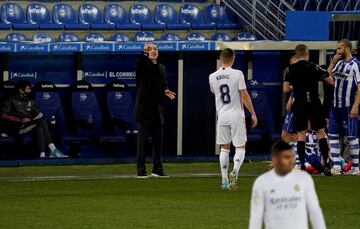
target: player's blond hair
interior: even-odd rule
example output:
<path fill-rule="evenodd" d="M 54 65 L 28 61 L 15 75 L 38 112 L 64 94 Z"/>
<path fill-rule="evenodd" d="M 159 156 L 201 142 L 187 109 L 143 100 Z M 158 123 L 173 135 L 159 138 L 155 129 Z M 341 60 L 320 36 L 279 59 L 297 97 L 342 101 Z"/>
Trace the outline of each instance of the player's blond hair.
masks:
<path fill-rule="evenodd" d="M 296 57 L 302 57 L 306 56 L 306 55 L 308 52 L 308 48 L 307 46 L 303 44 L 300 44 L 296 46 L 295 51 Z"/>
<path fill-rule="evenodd" d="M 235 55 L 235 53 L 232 49 L 228 48 L 225 48 L 220 54 L 220 60 L 221 60 L 223 64 L 231 64 L 234 59 Z"/>

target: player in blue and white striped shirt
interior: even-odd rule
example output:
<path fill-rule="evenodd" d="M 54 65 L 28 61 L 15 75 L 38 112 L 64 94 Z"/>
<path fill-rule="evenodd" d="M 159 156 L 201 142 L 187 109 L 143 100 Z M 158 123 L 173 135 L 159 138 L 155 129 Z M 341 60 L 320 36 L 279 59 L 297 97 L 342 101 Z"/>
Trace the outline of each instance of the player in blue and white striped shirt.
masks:
<path fill-rule="evenodd" d="M 335 81 L 334 96 L 333 106 L 330 111 L 329 120 L 329 134 L 330 149 L 334 164 L 332 171 L 333 175 L 339 175 L 341 171 L 339 155 L 340 157 L 340 148 L 339 137 L 342 135 L 348 138 L 350 146 L 350 152 L 353 163 L 352 169 L 348 173 L 352 175 L 359 175 L 359 141 L 357 137 L 358 123 L 358 112 L 360 100 L 360 63 L 356 58 L 352 56 L 352 45 L 349 40 L 343 39 L 337 43 L 337 48 L 336 53 L 328 69 Z"/>

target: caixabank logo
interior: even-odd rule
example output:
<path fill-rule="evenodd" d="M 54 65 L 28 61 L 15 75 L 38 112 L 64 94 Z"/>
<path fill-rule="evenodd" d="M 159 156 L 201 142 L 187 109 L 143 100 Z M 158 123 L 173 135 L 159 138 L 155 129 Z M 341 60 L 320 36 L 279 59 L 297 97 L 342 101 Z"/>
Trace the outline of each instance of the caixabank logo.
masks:
<path fill-rule="evenodd" d="M 190 51 L 197 50 L 195 51 L 204 50 L 208 50 L 209 48 L 209 44 L 206 42 L 190 42 L 188 43 L 183 43 L 179 45 L 179 50 L 186 51 Z"/>
<path fill-rule="evenodd" d="M 108 76 L 108 72 L 106 71 L 104 72 L 84 72 L 84 78 L 107 78 Z"/>
<path fill-rule="evenodd" d="M 50 47 L 50 51 L 53 52 L 80 52 L 82 48 L 81 45 L 82 44 L 74 44 L 66 43 L 62 43 L 60 44 L 51 44 Z"/>
<path fill-rule="evenodd" d="M 0 52 L 13 52 L 15 50 L 15 46 L 14 44 L 4 43 L 0 43 Z"/>
<path fill-rule="evenodd" d="M 26 78 L 27 79 L 34 79 L 36 80 L 38 75 L 37 72 L 10 72 L 10 79 Z"/>
<path fill-rule="evenodd" d="M 100 43 L 96 44 L 97 43 L 93 44 L 87 44 L 83 46 L 85 46 L 84 49 L 85 52 L 109 52 L 113 51 L 113 44 L 111 43 Z"/>
<path fill-rule="evenodd" d="M 17 51 L 20 52 L 47 52 L 49 47 L 48 44 L 38 44 L 30 43 L 28 44 L 21 44 L 17 47 Z"/>
<path fill-rule="evenodd" d="M 144 45 L 142 44 L 130 42 L 126 42 L 128 43 L 116 44 L 115 45 L 115 51 L 142 51 Z"/>

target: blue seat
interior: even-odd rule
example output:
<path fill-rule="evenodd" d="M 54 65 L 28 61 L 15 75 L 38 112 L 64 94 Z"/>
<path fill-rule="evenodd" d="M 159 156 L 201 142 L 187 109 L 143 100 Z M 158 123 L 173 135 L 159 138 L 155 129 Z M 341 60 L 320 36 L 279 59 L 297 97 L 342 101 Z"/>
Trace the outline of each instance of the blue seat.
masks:
<path fill-rule="evenodd" d="M 229 18 L 224 7 L 217 4 L 209 4 L 205 9 L 205 21 L 210 24 L 215 24 L 218 30 L 219 29 L 240 29 L 242 25 L 235 23 L 233 23 Z"/>
<path fill-rule="evenodd" d="M 135 41 L 147 42 L 151 42 L 156 40 L 155 35 L 151 32 L 136 32 L 135 35 Z"/>
<path fill-rule="evenodd" d="M 107 5 L 104 9 L 104 19 L 107 24 L 111 24 L 115 25 L 116 29 L 121 30 L 138 30 L 141 28 L 140 24 L 134 24 L 130 23 L 127 13 L 123 7 L 119 5 L 115 4 L 109 4 L 111 5 Z"/>
<path fill-rule="evenodd" d="M 26 21 L 25 14 L 23 8 L 18 5 L 19 4 L 13 3 L 4 3 L 1 7 L 1 12 L 2 22 L 6 24 L 11 24 L 11 25 L 13 29 L 22 30 L 33 30 L 38 29 L 38 25 L 34 24 L 31 24 Z"/>
<path fill-rule="evenodd" d="M 110 41 L 123 42 L 125 42 L 130 41 L 130 37 L 126 34 L 116 33 L 117 34 L 113 34 L 110 38 Z"/>
<path fill-rule="evenodd" d="M 242 32 L 238 34 L 236 39 L 239 41 L 252 41 L 256 40 L 256 38 L 254 34 L 247 32 Z"/>
<path fill-rule="evenodd" d="M 148 7 L 142 4 L 135 4 L 130 7 L 129 12 L 130 22 L 134 24 L 140 24 L 142 29 L 145 30 L 163 30 L 166 28 L 165 24 L 158 24 L 154 23 L 154 20 L 150 10 Z"/>
<path fill-rule="evenodd" d="M 26 13 L 29 23 L 33 24 L 37 24 L 39 29 L 50 30 L 54 30 L 63 29 L 63 25 L 53 23 L 50 14 L 49 10 L 42 4 L 36 3 L 32 3 L 27 6 Z"/>
<path fill-rule="evenodd" d="M 27 40 L 26 36 L 22 34 L 18 33 L 10 33 L 6 35 L 5 40 L 7 42 L 22 42 Z"/>
<path fill-rule="evenodd" d="M 40 110 L 43 114 L 43 116 L 47 121 L 49 125 L 49 128 L 51 132 L 57 139 L 61 140 L 68 135 L 67 125 L 61 101 L 60 96 L 54 84 L 50 82 L 46 81 L 42 81 L 38 83 L 34 86 L 35 91 L 35 100 Z"/>
<path fill-rule="evenodd" d="M 280 136 L 275 130 L 274 120 L 273 117 L 271 107 L 270 107 L 267 94 L 266 94 L 264 86 L 260 83 L 255 81 L 248 81 L 247 84 L 247 89 L 250 96 L 254 105 L 254 109 L 256 112 L 258 120 L 258 125 L 255 129 L 247 128 L 248 132 L 248 136 L 249 140 L 258 140 L 265 136 L 269 136 L 270 138 L 275 139 L 279 138 Z M 248 117 L 250 115 L 246 112 Z"/>
<path fill-rule="evenodd" d="M 126 84 L 120 81 L 115 81 L 109 85 L 109 90 L 107 93 L 107 107 L 109 115 L 111 120 L 112 128 L 115 134 L 119 136 L 124 135 L 124 131 L 127 133 L 133 133 L 137 129 L 135 120 L 134 115 L 134 104 L 131 96 L 129 92 Z"/>
<path fill-rule="evenodd" d="M 182 40 L 181 36 L 177 34 L 171 33 L 165 33 L 161 35 L 161 40 L 166 41 L 178 41 Z"/>
<path fill-rule="evenodd" d="M 204 30 L 212 29 L 216 29 L 216 25 L 214 24 L 209 24 L 205 23 L 203 15 L 200 10 L 196 5 L 190 4 L 184 4 L 184 5 L 180 7 L 180 22 L 186 24 L 191 24 L 192 29 L 197 29 L 201 30 L 206 29 Z"/>
<path fill-rule="evenodd" d="M 53 40 L 53 39 L 49 34 L 45 33 L 35 33 L 32 38 L 33 41 L 36 42 L 52 42 Z"/>
<path fill-rule="evenodd" d="M 76 34 L 70 33 L 63 33 L 59 35 L 58 40 L 60 42 L 79 42 L 80 40 L 80 39 Z"/>
<path fill-rule="evenodd" d="M 89 33 L 85 35 L 84 40 L 87 42 L 100 42 L 105 41 L 105 37 L 102 35 L 98 33 Z"/>
<path fill-rule="evenodd" d="M 193 32 L 195 33 L 191 33 L 187 34 L 186 39 L 186 40 L 191 41 L 205 41 L 206 39 L 206 37 L 201 33 Z"/>
<path fill-rule="evenodd" d="M 154 12 L 155 22 L 159 24 L 163 24 L 167 26 L 165 27 L 170 30 L 187 30 L 191 29 L 191 28 L 190 24 L 186 23 L 180 23 L 179 20 L 177 13 L 175 9 L 175 8 L 170 5 L 166 4 L 161 4 L 156 6 Z"/>
<path fill-rule="evenodd" d="M 211 40 L 218 41 L 231 41 L 232 39 L 232 38 L 229 34 L 220 32 L 215 32 L 217 33 L 214 33 L 211 39 Z"/>
<path fill-rule="evenodd" d="M 110 30 L 115 29 L 115 25 L 113 24 L 104 23 L 101 13 L 98 7 L 92 4 L 84 4 L 79 7 L 78 11 L 79 19 L 80 23 L 90 25 L 90 28 L 94 30 Z"/>
<path fill-rule="evenodd" d="M 82 24 L 78 22 L 78 19 L 73 8 L 69 5 L 68 4 L 58 3 L 60 4 L 55 4 L 53 8 L 53 17 L 54 23 L 64 25 L 64 28 L 70 30 L 79 30 L 88 29 L 90 28 L 88 24 Z"/>

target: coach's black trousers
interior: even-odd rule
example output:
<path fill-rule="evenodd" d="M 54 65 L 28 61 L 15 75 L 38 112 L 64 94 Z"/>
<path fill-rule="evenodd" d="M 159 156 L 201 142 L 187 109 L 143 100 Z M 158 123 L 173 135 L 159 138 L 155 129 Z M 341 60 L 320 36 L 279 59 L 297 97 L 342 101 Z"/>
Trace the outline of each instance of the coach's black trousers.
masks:
<path fill-rule="evenodd" d="M 138 129 L 137 152 L 137 168 L 138 172 L 146 171 L 145 162 L 145 156 L 146 158 L 145 149 L 146 145 L 149 141 L 148 140 L 150 136 L 152 137 L 153 151 L 153 171 L 157 171 L 162 170 L 162 156 L 163 134 L 163 125 L 159 124 L 152 124 L 138 123 Z"/>
<path fill-rule="evenodd" d="M 37 123 L 37 124 L 35 128 L 32 130 L 34 138 L 35 143 L 39 152 L 45 152 L 46 148 L 46 146 L 53 142 L 52 141 L 51 134 L 50 134 L 46 120 L 42 119 Z"/>

